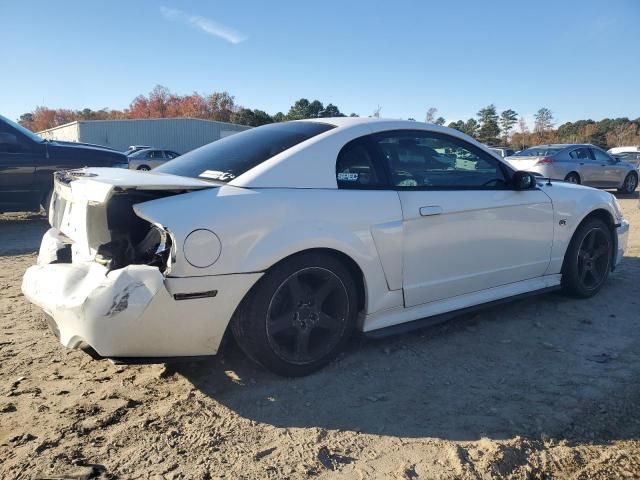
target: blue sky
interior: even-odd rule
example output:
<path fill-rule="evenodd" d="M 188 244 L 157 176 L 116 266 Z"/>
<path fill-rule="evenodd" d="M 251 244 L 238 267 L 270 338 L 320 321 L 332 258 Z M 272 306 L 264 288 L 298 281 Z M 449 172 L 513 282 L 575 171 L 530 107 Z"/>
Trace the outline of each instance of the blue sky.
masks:
<path fill-rule="evenodd" d="M 540 106 L 550 107 L 559 123 L 583 118 L 640 117 L 640 0 L 526 1 L 373 1 L 214 1 L 46 1 L 0 0 L 2 63 L 0 79 L 0 113 L 14 119 L 39 105 L 78 109 L 125 108 L 136 95 L 148 92 L 159 83 L 180 94 L 229 90 L 240 105 L 270 112 L 285 111 L 300 97 L 335 103 L 343 112 L 370 115 L 379 104 L 384 117 L 424 119 L 427 108 L 433 106 L 448 121 L 472 117 L 481 107 L 494 102 L 499 109 L 512 108 L 529 119 Z"/>

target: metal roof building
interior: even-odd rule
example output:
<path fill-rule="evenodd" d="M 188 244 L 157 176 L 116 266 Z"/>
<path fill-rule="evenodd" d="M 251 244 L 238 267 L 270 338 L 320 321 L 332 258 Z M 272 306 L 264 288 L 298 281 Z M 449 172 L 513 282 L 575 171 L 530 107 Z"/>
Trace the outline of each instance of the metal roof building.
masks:
<path fill-rule="evenodd" d="M 130 145 L 148 145 L 155 148 L 172 150 L 182 154 L 206 144 L 252 127 L 222 122 L 190 118 L 160 118 L 156 119 L 109 120 L 76 121 L 39 132 L 40 136 L 47 139 L 96 144 L 122 151 L 126 150 Z"/>

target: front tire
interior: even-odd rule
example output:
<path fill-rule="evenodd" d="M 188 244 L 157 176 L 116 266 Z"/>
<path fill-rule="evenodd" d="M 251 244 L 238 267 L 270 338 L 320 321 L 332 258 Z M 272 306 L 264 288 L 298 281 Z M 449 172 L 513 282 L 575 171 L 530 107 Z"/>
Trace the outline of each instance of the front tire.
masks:
<path fill-rule="evenodd" d="M 328 254 L 310 252 L 296 255 L 275 266 L 267 272 L 241 304 L 235 314 L 231 324 L 232 332 L 238 344 L 250 358 L 276 374 L 291 377 L 307 375 L 319 369 L 334 359 L 344 347 L 355 326 L 358 302 L 356 285 L 349 271 L 339 260 Z"/>
<path fill-rule="evenodd" d="M 636 189 L 638 185 L 638 175 L 634 172 L 630 172 L 625 178 L 622 187 L 618 188 L 618 192 L 622 194 L 632 194 Z"/>
<path fill-rule="evenodd" d="M 601 289 L 608 277 L 611 268 L 613 245 L 612 234 L 607 224 L 599 218 L 590 218 L 583 222 L 575 232 L 566 253 L 562 270 L 562 288 L 565 293 L 574 297 L 585 298 L 593 296 Z"/>
<path fill-rule="evenodd" d="M 581 184 L 581 180 L 579 175 L 575 172 L 570 172 L 570 173 L 566 175 L 564 181 L 568 183 Z"/>

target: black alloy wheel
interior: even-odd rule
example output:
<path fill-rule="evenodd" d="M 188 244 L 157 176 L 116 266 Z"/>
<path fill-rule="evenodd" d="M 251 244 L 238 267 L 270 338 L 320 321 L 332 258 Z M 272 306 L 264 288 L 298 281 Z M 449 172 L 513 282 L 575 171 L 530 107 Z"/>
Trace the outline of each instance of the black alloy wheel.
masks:
<path fill-rule="evenodd" d="M 306 364 L 324 356 L 339 344 L 347 325 L 349 310 L 349 298 L 346 288 L 339 277 L 329 270 L 319 267 L 310 267 L 298 271 L 287 278 L 278 288 L 272 298 L 267 313 L 266 330 L 269 343 L 277 355 L 285 362 L 296 364 Z"/>
<path fill-rule="evenodd" d="M 608 277 L 613 259 L 613 234 L 608 225 L 600 218 L 592 217 L 587 219 L 577 228 L 567 249 L 562 270 L 562 287 L 566 294 L 578 297 L 585 298 L 593 296 L 601 289 Z"/>
<path fill-rule="evenodd" d="M 332 361 L 344 347 L 355 327 L 359 303 L 354 271 L 340 258 L 329 253 L 310 251 L 294 255 L 271 267 L 249 292 L 236 311 L 230 326 L 237 343 L 250 358 L 276 374 L 284 376 L 302 376 L 313 372 Z"/>

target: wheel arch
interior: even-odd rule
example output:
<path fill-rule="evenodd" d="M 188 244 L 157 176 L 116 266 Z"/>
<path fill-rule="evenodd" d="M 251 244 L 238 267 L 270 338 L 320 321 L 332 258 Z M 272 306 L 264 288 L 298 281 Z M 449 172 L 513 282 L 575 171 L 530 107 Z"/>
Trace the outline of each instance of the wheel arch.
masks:
<path fill-rule="evenodd" d="M 319 247 L 300 250 L 289 254 L 276 261 L 264 270 L 265 273 L 279 265 L 290 260 L 299 255 L 310 253 L 319 253 L 334 257 L 345 264 L 356 285 L 356 289 L 358 297 L 358 307 L 359 317 L 357 327 L 361 327 L 360 323 L 367 306 L 367 290 L 366 279 L 363 271 L 359 264 L 349 255 L 337 249 L 324 247 Z M 250 298 L 261 283 L 264 277 L 264 274 L 255 282 L 238 303 L 231 318 L 235 316 L 246 301 Z M 231 331 L 231 320 L 225 330 L 225 337 L 228 337 Z"/>
<path fill-rule="evenodd" d="M 628 176 L 631 175 L 635 176 L 636 180 L 636 188 L 637 188 L 639 177 L 640 179 L 640 175 L 639 175 L 637 170 L 633 169 L 629 171 L 628 171 L 623 178 L 623 182 L 621 186 L 622 187 L 623 187 L 625 183 Z"/>
<path fill-rule="evenodd" d="M 318 253 L 334 257 L 344 264 L 347 268 L 353 279 L 356 284 L 356 288 L 358 296 L 358 311 L 363 313 L 367 304 L 367 291 L 366 280 L 363 269 L 352 257 L 342 251 L 333 248 L 325 247 L 318 247 L 300 250 L 289 254 L 278 260 L 269 266 L 265 271 L 266 272 L 283 263 L 288 261 L 292 258 L 303 254 L 312 253 Z M 250 290 L 247 294 L 248 296 L 251 292 Z M 256 286 L 260 281 L 259 279 Z"/>
<path fill-rule="evenodd" d="M 571 175 L 573 174 L 577 176 L 579 180 L 579 183 L 582 184 L 582 180 L 583 180 L 581 175 L 578 171 L 574 170 L 570 170 L 567 174 L 566 172 L 564 179 L 565 179 Z"/>
<path fill-rule="evenodd" d="M 615 257 L 617 250 L 616 222 L 611 212 L 604 208 L 599 207 L 586 213 L 581 220 L 577 224 L 570 237 L 570 241 L 572 241 L 578 230 L 585 222 L 593 218 L 597 218 L 603 221 L 608 227 L 611 234 L 613 245 L 611 256 L 612 254 L 611 263 L 611 270 L 613 271 L 615 267 Z M 564 257 L 561 271 L 564 271 L 566 259 L 569 249 L 566 249 Z"/>

